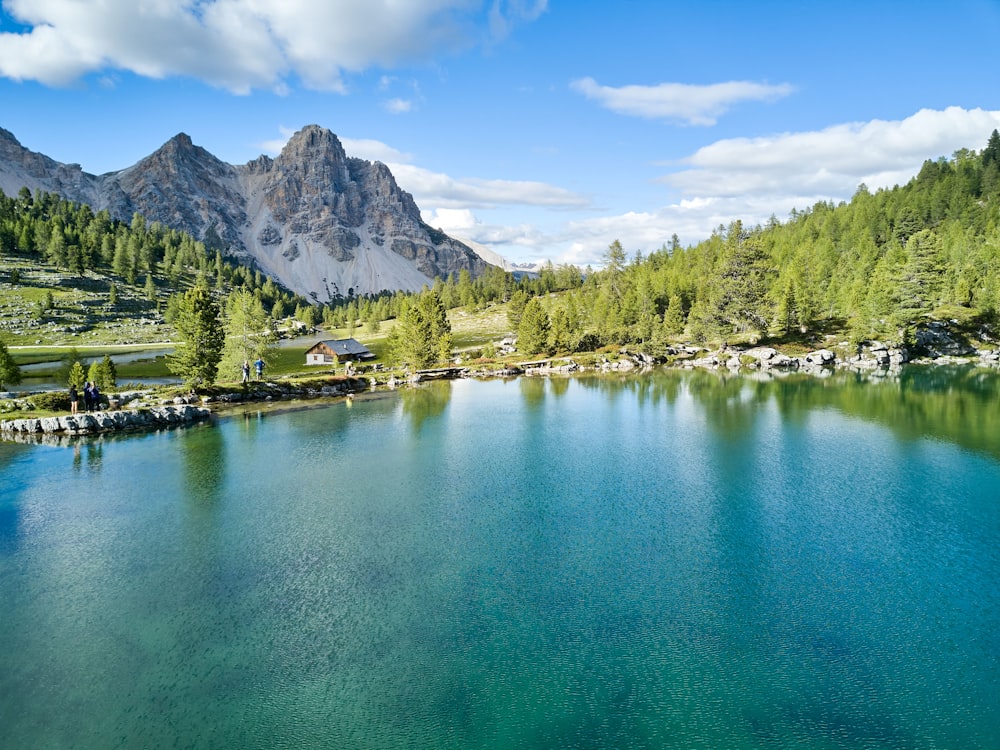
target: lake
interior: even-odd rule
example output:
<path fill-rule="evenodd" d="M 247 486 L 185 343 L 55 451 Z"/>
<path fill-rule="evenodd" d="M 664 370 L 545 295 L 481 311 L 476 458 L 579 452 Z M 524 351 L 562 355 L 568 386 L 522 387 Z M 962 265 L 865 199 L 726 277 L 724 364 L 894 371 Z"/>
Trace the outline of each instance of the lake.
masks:
<path fill-rule="evenodd" d="M 995 371 L 907 368 L 900 377 L 873 381 L 841 373 L 825 378 L 795 375 L 774 380 L 696 372 L 657 371 L 636 376 L 448 382 L 304 408 L 254 408 L 190 429 L 44 445 L 0 444 L 0 748 L 238 747 L 245 748 L 983 748 L 1000 746 L 1000 385 Z"/>

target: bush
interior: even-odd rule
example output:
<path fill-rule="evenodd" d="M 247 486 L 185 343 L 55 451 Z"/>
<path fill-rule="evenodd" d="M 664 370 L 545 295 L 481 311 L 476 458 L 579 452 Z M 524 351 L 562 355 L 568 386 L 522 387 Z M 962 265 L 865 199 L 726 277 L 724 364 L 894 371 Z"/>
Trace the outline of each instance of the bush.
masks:
<path fill-rule="evenodd" d="M 68 411 L 70 408 L 69 394 L 61 391 L 52 391 L 31 396 L 29 400 L 37 409 L 48 411 Z"/>

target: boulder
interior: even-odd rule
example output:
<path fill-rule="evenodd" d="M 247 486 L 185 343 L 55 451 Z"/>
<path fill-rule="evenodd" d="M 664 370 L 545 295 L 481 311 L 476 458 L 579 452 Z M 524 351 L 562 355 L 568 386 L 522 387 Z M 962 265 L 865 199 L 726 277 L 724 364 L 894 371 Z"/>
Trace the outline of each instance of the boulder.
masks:
<path fill-rule="evenodd" d="M 969 356 L 975 353 L 975 348 L 968 343 L 960 334 L 950 329 L 946 321 L 931 321 L 915 330 L 915 342 L 917 347 L 922 350 L 929 356 L 935 358 L 945 356 Z"/>
<path fill-rule="evenodd" d="M 805 363 L 810 365 L 822 367 L 835 365 L 836 357 L 835 353 L 827 349 L 820 349 L 806 354 L 804 358 Z"/>

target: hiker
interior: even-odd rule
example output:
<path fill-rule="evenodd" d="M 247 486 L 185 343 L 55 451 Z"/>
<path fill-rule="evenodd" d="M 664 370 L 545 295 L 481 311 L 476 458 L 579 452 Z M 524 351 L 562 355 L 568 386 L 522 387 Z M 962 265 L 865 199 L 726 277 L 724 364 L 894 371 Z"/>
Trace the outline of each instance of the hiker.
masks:
<path fill-rule="evenodd" d="M 256 375 L 257 380 L 261 380 L 264 367 L 264 361 L 259 357 L 254 363 Z"/>
<path fill-rule="evenodd" d="M 77 414 L 78 410 L 78 405 L 79 395 L 77 391 L 76 386 L 71 384 L 69 387 L 69 397 L 71 409 L 71 414 Z"/>
<path fill-rule="evenodd" d="M 91 410 L 96 411 L 100 410 L 101 406 L 101 396 L 99 388 L 96 382 L 91 385 Z"/>
<path fill-rule="evenodd" d="M 92 385 L 91 385 L 90 381 L 86 381 L 83 392 L 85 413 L 92 411 L 93 405 Z"/>
<path fill-rule="evenodd" d="M 250 365 L 248 360 L 245 360 L 242 366 L 242 378 L 241 382 L 245 384 L 249 381 L 250 377 Z"/>

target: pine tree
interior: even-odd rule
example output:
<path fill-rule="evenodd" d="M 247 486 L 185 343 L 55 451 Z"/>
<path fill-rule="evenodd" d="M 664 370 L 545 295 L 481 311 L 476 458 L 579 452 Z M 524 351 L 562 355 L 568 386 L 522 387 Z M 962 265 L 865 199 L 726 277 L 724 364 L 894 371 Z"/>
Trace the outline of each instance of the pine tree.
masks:
<path fill-rule="evenodd" d="M 399 317 L 397 323 L 390 337 L 390 347 L 395 360 L 414 369 L 424 368 L 437 361 L 445 361 L 451 357 L 451 326 L 445 309 L 437 293 L 425 289 L 418 298 L 411 299 Z"/>
<path fill-rule="evenodd" d="M 681 299 L 679 295 L 672 295 L 668 301 L 667 307 L 664 312 L 663 321 L 663 327 L 664 333 L 668 336 L 676 336 L 683 332 L 685 323 L 683 307 Z"/>
<path fill-rule="evenodd" d="M 451 358 L 452 340 L 452 328 L 447 316 L 447 311 L 438 293 L 434 291 L 428 291 L 421 294 L 419 301 L 422 311 L 430 323 L 431 333 L 431 344 L 438 361 L 446 361 Z"/>
<path fill-rule="evenodd" d="M 67 385 L 75 386 L 78 390 L 82 389 L 87 380 L 87 374 L 82 363 L 78 360 L 74 361 L 69 370 L 67 381 Z"/>
<path fill-rule="evenodd" d="M 20 368 L 14 360 L 5 343 L 0 340 L 0 389 L 2 389 L 7 385 L 17 385 L 21 383 L 22 379 L 22 374 Z"/>
<path fill-rule="evenodd" d="M 528 302 L 528 294 L 524 289 L 519 289 L 512 294 L 507 307 L 507 318 L 509 323 L 515 331 L 519 328 L 525 307 Z"/>
<path fill-rule="evenodd" d="M 543 353 L 548 353 L 549 339 L 551 324 L 548 314 L 542 305 L 538 298 L 532 298 L 525 307 L 518 330 L 517 346 L 519 351 L 528 355 L 533 355 Z"/>
<path fill-rule="evenodd" d="M 189 387 L 210 386 L 216 381 L 226 335 L 222 324 L 219 307 L 205 285 L 197 285 L 184 294 L 179 301 L 174 326 L 181 339 L 176 348 L 174 354 L 167 357 L 167 365 L 170 370 L 184 379 Z"/>
<path fill-rule="evenodd" d="M 554 309 L 550 317 L 549 342 L 551 349 L 558 352 L 563 351 L 570 351 L 574 349 L 575 333 L 566 306 L 559 306 Z"/>
<path fill-rule="evenodd" d="M 741 222 L 737 221 L 728 229 L 725 246 L 717 264 L 717 271 L 706 305 L 705 312 L 716 321 L 719 333 L 744 333 L 750 331 L 764 332 L 767 327 L 767 266 L 759 236 L 744 232 Z"/>
<path fill-rule="evenodd" d="M 432 340 L 432 332 L 430 323 L 423 314 L 418 305 L 414 299 L 405 308 L 399 318 L 390 338 L 390 347 L 393 353 L 393 358 L 400 364 L 416 369 L 426 368 L 434 361 L 435 351 Z"/>
<path fill-rule="evenodd" d="M 276 341 L 271 325 L 271 321 L 258 295 L 241 288 L 231 293 L 226 302 L 226 313 L 225 317 L 226 339 L 220 368 L 224 378 L 238 378 L 243 362 L 253 362 L 259 358 L 266 363 L 271 362 Z"/>

